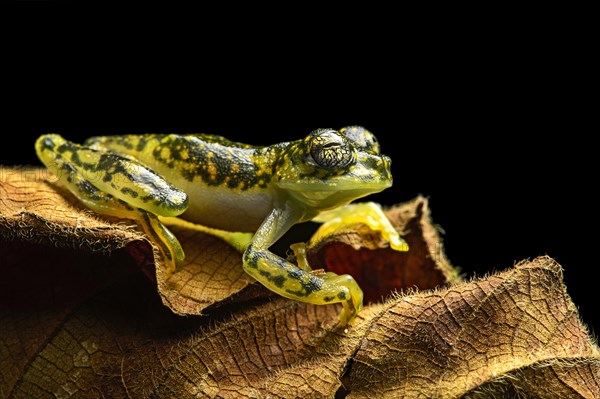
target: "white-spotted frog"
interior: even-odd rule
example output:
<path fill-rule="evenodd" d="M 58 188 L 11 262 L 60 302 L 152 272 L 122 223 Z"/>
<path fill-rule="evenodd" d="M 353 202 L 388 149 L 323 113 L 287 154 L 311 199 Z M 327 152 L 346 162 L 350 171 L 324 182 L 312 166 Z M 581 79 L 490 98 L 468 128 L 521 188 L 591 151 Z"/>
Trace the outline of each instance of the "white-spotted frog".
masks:
<path fill-rule="evenodd" d="M 381 154 L 375 136 L 362 127 L 352 126 L 338 130 L 328 129 L 314 130 L 303 139 L 259 147 L 233 142 L 219 136 L 200 134 L 153 134 L 93 137 L 80 146 L 54 134 L 43 135 L 36 141 L 36 150 L 39 158 L 80 201 L 98 213 L 136 220 L 164 255 L 168 273 L 175 273 L 183 265 L 184 253 L 177 239 L 157 217 L 178 216 L 201 225 L 234 232 L 255 232 L 249 240 L 237 235 L 221 235 L 243 251 L 243 266 L 246 272 L 269 289 L 285 297 L 314 304 L 342 303 L 344 308 L 340 316 L 340 323 L 344 325 L 353 320 L 362 307 L 363 294 L 355 280 L 349 275 L 339 275 L 329 272 L 313 272 L 308 264 L 303 244 L 292 246 L 298 260 L 296 265 L 270 252 L 269 248 L 295 224 L 314 219 L 321 222 L 331 220 L 337 226 L 346 219 L 354 222 L 364 220 L 373 228 L 381 231 L 395 249 L 408 250 L 407 246 L 376 204 L 348 204 L 352 201 L 391 186 L 390 159 Z"/>

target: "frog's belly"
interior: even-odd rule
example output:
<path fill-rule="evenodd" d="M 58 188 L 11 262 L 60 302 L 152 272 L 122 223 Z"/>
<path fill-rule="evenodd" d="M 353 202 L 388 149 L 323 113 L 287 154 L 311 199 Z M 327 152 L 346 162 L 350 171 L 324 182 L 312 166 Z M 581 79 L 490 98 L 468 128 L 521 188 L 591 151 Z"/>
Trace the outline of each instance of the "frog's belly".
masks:
<path fill-rule="evenodd" d="M 192 222 L 207 226 L 230 231 L 249 232 L 255 232 L 271 210 L 273 205 L 272 196 L 269 191 L 261 190 L 253 190 L 233 192 L 227 189 L 216 188 L 200 184 L 193 188 L 189 187 L 185 190 L 189 197 L 190 205 L 181 217 Z"/>

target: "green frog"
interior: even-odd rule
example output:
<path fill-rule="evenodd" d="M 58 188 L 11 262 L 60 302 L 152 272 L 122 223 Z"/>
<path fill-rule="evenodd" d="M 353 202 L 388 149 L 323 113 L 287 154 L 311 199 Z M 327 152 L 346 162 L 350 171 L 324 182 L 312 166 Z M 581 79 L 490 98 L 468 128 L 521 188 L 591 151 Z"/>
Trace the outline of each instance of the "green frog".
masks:
<path fill-rule="evenodd" d="M 241 250 L 244 270 L 267 288 L 285 297 L 313 304 L 341 303 L 340 324 L 345 325 L 353 320 L 362 307 L 363 293 L 352 276 L 311 270 L 307 260 L 304 244 L 293 244 L 297 265 L 270 252 L 269 248 L 295 224 L 311 220 L 322 222 L 334 229 L 342 223 L 363 222 L 381 232 L 394 249 L 406 251 L 408 247 L 375 203 L 348 204 L 354 200 L 392 186 L 390 159 L 380 153 L 380 147 L 374 135 L 363 127 L 351 126 L 340 129 L 316 129 L 302 139 L 265 146 L 254 146 L 231 141 L 220 136 L 201 134 L 151 134 L 92 137 L 81 146 L 54 134 L 41 135 L 35 145 L 38 157 L 83 204 L 98 213 L 135 220 L 162 252 L 169 275 L 180 269 L 184 260 L 184 252 L 179 242 L 158 217 L 178 216 L 195 223 L 224 231 L 254 233 L 250 235 L 228 234 L 219 235 Z"/>

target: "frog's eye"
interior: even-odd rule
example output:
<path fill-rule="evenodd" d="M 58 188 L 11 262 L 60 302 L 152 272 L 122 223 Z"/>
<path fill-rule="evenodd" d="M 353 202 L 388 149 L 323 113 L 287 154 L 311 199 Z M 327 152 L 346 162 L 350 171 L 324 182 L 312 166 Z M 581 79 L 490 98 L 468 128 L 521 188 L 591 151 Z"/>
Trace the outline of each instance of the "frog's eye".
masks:
<path fill-rule="evenodd" d="M 333 130 L 326 129 L 316 131 L 311 134 L 310 147 L 310 154 L 315 163 L 319 166 L 324 168 L 331 169 L 343 168 L 355 162 L 355 153 L 354 149 L 347 139 Z"/>

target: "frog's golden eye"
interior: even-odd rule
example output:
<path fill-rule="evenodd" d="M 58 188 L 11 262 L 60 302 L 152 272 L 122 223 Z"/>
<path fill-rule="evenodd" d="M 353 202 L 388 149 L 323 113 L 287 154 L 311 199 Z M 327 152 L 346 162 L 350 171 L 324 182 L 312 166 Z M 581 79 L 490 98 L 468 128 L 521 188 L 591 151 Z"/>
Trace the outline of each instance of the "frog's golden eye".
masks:
<path fill-rule="evenodd" d="M 311 157 L 318 166 L 329 169 L 337 169 L 346 167 L 356 161 L 355 152 L 353 147 L 345 137 L 339 134 L 334 130 L 328 129 L 316 130 L 310 135 L 311 139 L 309 144 Z"/>

